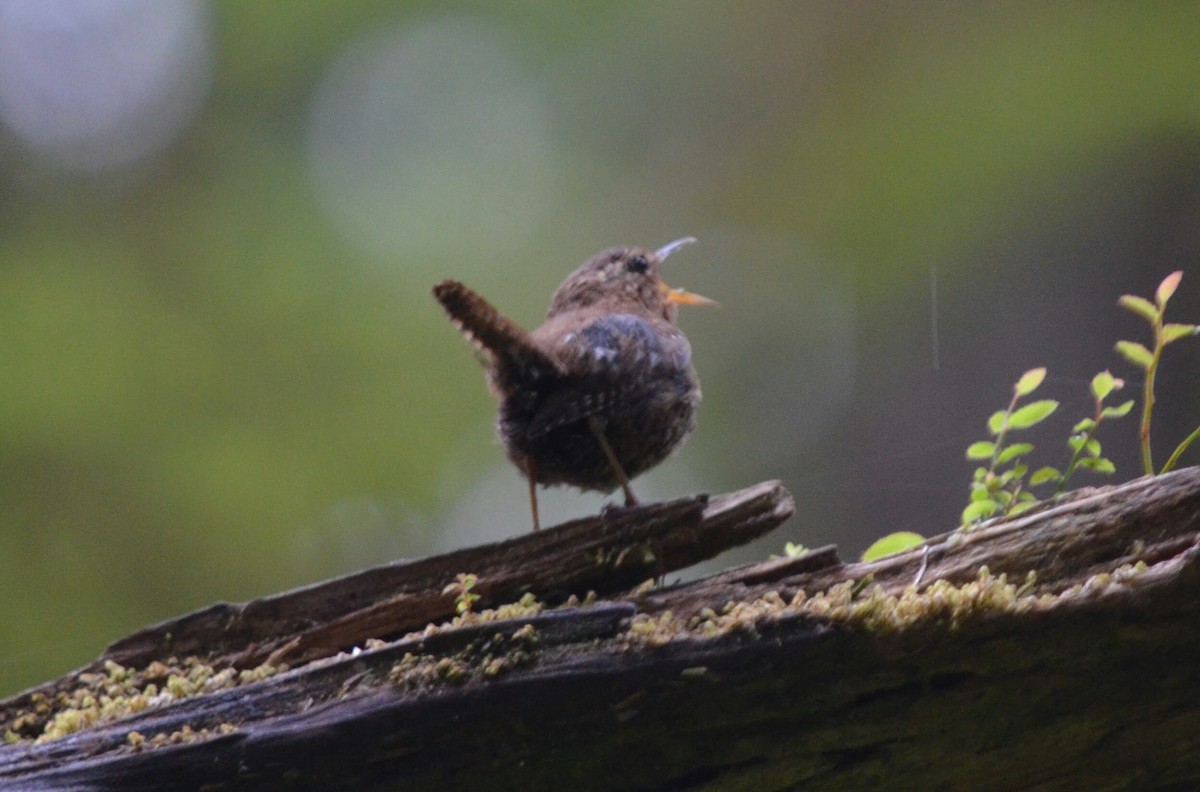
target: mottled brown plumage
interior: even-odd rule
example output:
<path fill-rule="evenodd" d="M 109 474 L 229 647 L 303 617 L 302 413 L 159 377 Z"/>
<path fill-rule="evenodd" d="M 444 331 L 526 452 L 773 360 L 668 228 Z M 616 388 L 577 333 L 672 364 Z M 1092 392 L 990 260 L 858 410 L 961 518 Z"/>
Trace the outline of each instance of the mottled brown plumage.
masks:
<path fill-rule="evenodd" d="M 710 304 L 708 299 L 666 286 L 659 273 L 664 258 L 693 239 L 684 238 L 655 251 L 631 247 L 612 248 L 597 254 L 571 274 L 554 293 L 545 323 L 529 334 L 464 285 L 450 279 L 435 286 L 433 292 L 454 322 L 484 352 L 491 390 L 499 401 L 498 430 L 509 458 L 528 478 L 534 527 L 538 527 L 536 486 L 563 484 L 607 493 L 621 486 L 628 506 L 637 502 L 629 480 L 666 459 L 693 431 L 700 391 L 688 341 L 675 323 L 678 304 Z"/>

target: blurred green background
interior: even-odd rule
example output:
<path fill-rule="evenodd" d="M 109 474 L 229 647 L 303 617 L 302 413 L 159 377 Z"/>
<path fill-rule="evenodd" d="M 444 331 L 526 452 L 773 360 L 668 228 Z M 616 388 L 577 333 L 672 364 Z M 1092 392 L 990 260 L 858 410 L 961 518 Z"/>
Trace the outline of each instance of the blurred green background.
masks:
<path fill-rule="evenodd" d="M 729 490 L 778 477 L 798 496 L 798 516 L 774 536 L 721 560 L 722 565 L 777 553 L 785 541 L 839 544 L 847 558 L 890 530 L 936 533 L 956 526 L 972 468 L 962 456 L 1025 368 L 1049 365 L 1046 394 L 1064 401 L 1034 464 L 1062 464 L 1068 427 L 1088 410 L 1086 382 L 1102 368 L 1135 378 L 1110 348 L 1144 329 L 1114 306 L 1121 292 L 1148 294 L 1169 270 L 1188 271 L 1171 311 L 1178 322 L 1200 319 L 1200 47 L 1200 16 L 1194 3 L 728 3 L 687 0 L 594 3 L 206 2 L 199 0 L 0 0 L 0 695 L 87 663 L 112 638 L 217 600 L 241 600 L 401 557 L 412 557 L 527 530 L 526 490 L 493 438 L 493 406 L 471 351 L 432 303 L 428 287 L 445 276 L 466 280 L 521 323 L 535 326 L 560 278 L 591 254 L 614 243 L 656 246 L 689 233 L 701 240 L 668 263 L 667 279 L 723 303 L 683 315 L 705 391 L 698 432 L 680 454 L 636 483 L 644 499 Z M 1160 456 L 1197 421 L 1197 346 L 1177 345 L 1164 363 Z M 1137 475 L 1133 418 L 1100 437 L 1123 479 Z M 545 495 L 546 523 L 595 511 L 604 499 L 558 491 Z"/>

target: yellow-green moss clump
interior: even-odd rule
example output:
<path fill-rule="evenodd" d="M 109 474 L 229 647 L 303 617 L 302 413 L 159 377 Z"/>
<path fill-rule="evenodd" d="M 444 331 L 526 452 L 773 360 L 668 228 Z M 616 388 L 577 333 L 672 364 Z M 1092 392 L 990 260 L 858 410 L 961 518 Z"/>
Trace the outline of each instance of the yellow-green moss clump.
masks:
<path fill-rule="evenodd" d="M 751 601 L 727 603 L 719 612 L 707 607 L 687 621 L 667 612 L 635 615 L 624 637 L 630 644 L 660 646 L 680 638 L 714 637 L 733 632 L 755 634 L 760 625 L 786 617 L 809 616 L 878 632 L 899 632 L 918 624 L 937 624 L 953 630 L 967 620 L 997 613 L 1014 613 L 1047 608 L 1072 597 L 1094 595 L 1111 586 L 1123 584 L 1147 569 L 1144 561 L 1092 576 L 1084 583 L 1057 593 L 1036 593 L 1036 575 L 1031 571 L 1019 585 L 1009 581 L 1006 575 L 993 576 L 986 566 L 981 567 L 975 580 L 959 585 L 940 579 L 921 589 L 909 585 L 898 595 L 889 593 L 879 585 L 850 580 L 811 596 L 801 590 L 789 599 L 771 590 Z"/>
<path fill-rule="evenodd" d="M 442 683 L 459 684 L 475 679 L 494 677 L 532 661 L 532 649 L 538 644 L 538 634 L 533 625 L 527 624 L 507 636 L 498 633 L 486 638 L 480 638 L 464 649 L 452 655 L 447 656 L 407 653 L 389 672 L 389 682 L 407 690 L 415 690 L 435 686 Z"/>
<path fill-rule="evenodd" d="M 431 623 L 422 630 L 405 635 L 403 640 L 420 639 L 462 627 L 512 619 L 526 618 L 537 614 L 545 610 L 545 605 L 536 599 L 534 594 L 527 592 L 516 602 L 504 604 L 492 609 L 476 612 L 468 610 L 448 621 L 435 624 Z M 565 607 L 580 604 L 576 598 L 572 597 Z"/>
<path fill-rule="evenodd" d="M 807 616 L 875 632 L 899 632 L 923 623 L 952 629 L 972 619 L 998 613 L 1014 613 L 1047 608 L 1073 598 L 1099 596 L 1111 587 L 1124 585 L 1148 569 L 1144 561 L 1092 576 L 1086 582 L 1055 593 L 1037 593 L 1036 575 L 1031 571 L 1019 585 L 981 566 L 975 579 L 959 585 L 940 579 L 921 589 L 911 586 L 894 595 L 869 580 L 847 581 L 809 597 L 803 590 L 789 597 L 771 590 L 750 601 L 730 601 L 718 610 L 706 608 L 686 620 L 668 611 L 636 614 L 617 642 L 632 647 L 660 646 L 678 639 L 705 639 L 738 632 L 754 636 L 762 626 L 784 618 Z M 0 726 L 6 742 L 48 742 L 103 722 L 109 722 L 178 700 L 252 683 L 286 670 L 286 666 L 263 665 L 249 670 L 217 669 L 195 657 L 153 662 L 140 671 L 107 661 L 102 672 L 80 673 L 76 688 L 53 695 L 33 694 L 29 705 Z M 539 635 L 530 623 L 508 635 L 499 632 L 479 638 L 453 655 L 408 653 L 389 670 L 388 681 L 407 690 L 490 679 L 533 661 Z M 468 610 L 451 620 L 405 636 L 406 640 L 419 639 L 464 627 L 530 617 L 546 609 L 532 594 L 525 594 L 519 601 L 479 612 Z M 187 730 L 148 737 L 131 730 L 127 740 L 132 749 L 198 739 L 236 729 L 229 723 L 213 729 Z M 595 598 L 591 593 L 583 602 L 572 596 L 561 608 L 590 605 Z M 382 648 L 388 643 L 376 640 L 366 642 L 366 649 Z M 689 669 L 703 675 L 705 668 Z"/>
<path fill-rule="evenodd" d="M 105 662 L 103 671 L 80 673 L 75 688 L 50 696 L 40 693 L 33 694 L 29 707 L 17 712 L 8 723 L 2 725 L 5 741 L 11 743 L 27 740 L 42 743 L 53 741 L 100 723 L 106 723 L 179 700 L 255 682 L 283 671 L 286 667 L 261 666 L 243 671 L 227 668 L 219 670 L 195 657 L 152 662 L 144 669 L 128 668 L 110 660 Z M 192 731 L 192 740 L 208 731 Z"/>
<path fill-rule="evenodd" d="M 206 728 L 197 730 L 186 724 L 180 729 L 169 733 L 158 733 L 148 738 L 136 731 L 129 732 L 126 737 L 127 744 L 136 751 L 149 747 L 153 748 L 168 745 L 188 743 L 206 740 L 214 736 L 229 734 L 238 731 L 236 724 L 222 723 L 214 728 Z"/>

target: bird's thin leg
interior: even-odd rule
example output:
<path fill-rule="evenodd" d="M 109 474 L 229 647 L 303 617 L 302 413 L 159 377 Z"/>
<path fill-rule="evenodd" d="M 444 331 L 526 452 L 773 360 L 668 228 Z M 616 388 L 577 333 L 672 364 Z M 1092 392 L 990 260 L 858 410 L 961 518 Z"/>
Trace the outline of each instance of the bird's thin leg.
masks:
<path fill-rule="evenodd" d="M 533 528 L 535 532 L 540 529 L 538 504 L 537 495 L 537 470 L 536 463 L 532 457 L 526 458 L 526 473 L 529 485 L 529 494 L 530 498 Z"/>
<path fill-rule="evenodd" d="M 588 426 L 596 438 L 614 473 L 624 493 L 626 506 L 638 505 L 638 501 L 633 491 L 629 480 L 604 434 L 600 421 L 594 416 L 588 416 Z"/>

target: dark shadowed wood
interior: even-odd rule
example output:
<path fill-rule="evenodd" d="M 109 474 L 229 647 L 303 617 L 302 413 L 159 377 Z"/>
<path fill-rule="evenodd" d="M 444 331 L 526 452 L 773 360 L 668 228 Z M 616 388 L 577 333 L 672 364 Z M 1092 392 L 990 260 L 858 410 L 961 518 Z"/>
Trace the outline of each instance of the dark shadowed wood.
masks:
<path fill-rule="evenodd" d="M 724 550 L 750 541 L 781 523 L 795 510 L 790 497 L 778 482 L 767 482 L 733 494 L 710 498 L 704 495 L 631 508 L 612 508 L 599 516 L 575 520 L 553 528 L 421 560 L 398 562 L 297 590 L 237 605 L 223 603 L 143 630 L 111 645 L 102 658 L 139 666 L 173 654 L 229 655 L 228 661 L 241 668 L 268 659 L 291 663 L 316 658 L 376 638 L 401 634 L 454 615 L 456 594 L 443 591 L 462 572 L 478 576 L 476 610 L 514 601 L 530 590 L 546 601 L 560 601 L 568 595 L 607 594 L 713 557 Z"/>
<path fill-rule="evenodd" d="M 1118 487 L 1085 491 L 1020 518 L 935 538 L 925 548 L 869 564 L 843 564 L 830 548 L 726 571 L 710 578 L 659 590 L 627 588 L 680 550 L 667 539 L 674 525 L 679 543 L 714 521 L 734 536 L 745 519 L 758 531 L 787 517 L 791 501 L 776 484 L 704 502 L 682 501 L 615 516 L 565 537 L 515 541 L 595 553 L 599 536 L 614 526 L 627 546 L 646 549 L 622 590 L 586 585 L 604 594 L 589 604 L 403 637 L 399 632 L 363 651 L 332 653 L 351 631 L 319 629 L 402 595 L 440 597 L 446 576 L 469 570 L 497 582 L 484 593 L 495 605 L 529 590 L 579 593 L 571 575 L 589 575 L 586 563 L 567 570 L 531 561 L 528 586 L 503 542 L 465 566 L 444 557 L 362 573 L 389 580 L 360 602 L 355 576 L 326 584 L 333 604 L 307 589 L 239 607 L 256 620 L 230 623 L 237 610 L 208 611 L 118 641 L 107 653 L 131 663 L 154 657 L 166 631 L 179 630 L 213 659 L 260 657 L 269 646 L 324 654 L 281 675 L 94 725 L 55 742 L 0 747 L 0 786 L 36 789 L 130 789 L 229 788 L 703 790 L 866 789 L 1200 789 L 1200 471 L 1191 469 Z M 974 590 L 984 566 L 1023 585 L 1005 601 L 965 597 L 954 610 L 941 602 Z M 176 734 L 186 726 L 212 735 L 166 747 L 131 749 L 128 734 Z M 821 611 L 814 593 L 832 589 L 863 610 Z M 912 597 L 923 607 L 886 626 L 903 609 L 885 595 Z M 0 723 L 29 702 L 26 694 L 0 703 Z M 75 683 L 69 676 L 39 688 L 44 694 Z M 407 623 L 367 616 L 371 626 Z"/>

